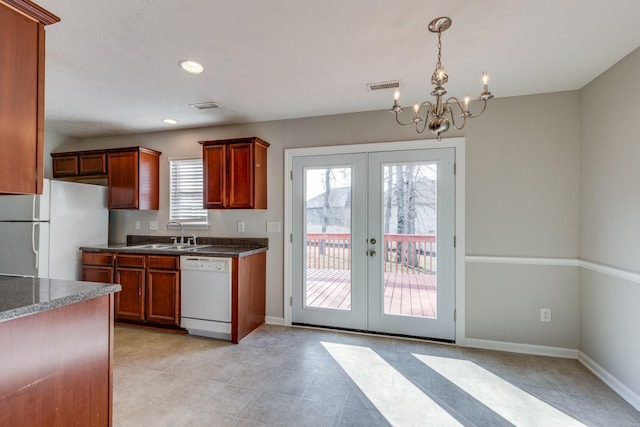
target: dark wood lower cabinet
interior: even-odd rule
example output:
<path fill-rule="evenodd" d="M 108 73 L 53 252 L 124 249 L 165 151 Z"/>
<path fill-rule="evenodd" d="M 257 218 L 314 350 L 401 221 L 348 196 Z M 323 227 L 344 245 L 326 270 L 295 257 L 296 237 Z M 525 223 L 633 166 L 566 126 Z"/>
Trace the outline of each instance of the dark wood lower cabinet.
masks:
<path fill-rule="evenodd" d="M 145 270 L 140 268 L 116 268 L 115 283 L 119 283 L 122 287 L 122 291 L 116 295 L 115 306 L 115 316 L 116 320 L 126 320 L 141 321 L 145 320 L 144 315 L 145 287 Z"/>
<path fill-rule="evenodd" d="M 117 294 L 115 300 L 115 316 L 116 320 L 121 320 L 144 321 L 145 284 L 146 280 L 145 268 L 146 264 L 145 255 L 131 254 L 115 254 L 115 283 L 119 283 L 122 287 L 122 291 Z"/>
<path fill-rule="evenodd" d="M 265 322 L 266 284 L 266 251 L 251 256 L 233 258 L 232 293 L 232 342 L 236 343 Z"/>
<path fill-rule="evenodd" d="M 181 304 L 181 285 L 180 256 L 133 254 L 129 252 L 125 253 L 85 252 L 83 254 L 83 280 L 119 283 L 123 290 L 115 295 L 115 320 L 120 322 L 184 330 L 180 328 Z M 246 256 L 234 257 L 232 261 L 232 307 L 231 341 L 235 344 L 265 322 L 266 280 L 266 251 Z"/>
<path fill-rule="evenodd" d="M 180 326 L 180 262 L 178 256 L 111 253 L 84 251 L 82 257 L 82 280 L 107 283 L 119 283 L 123 289 L 115 295 L 115 320 L 119 321 L 168 327 L 175 329 Z"/>
<path fill-rule="evenodd" d="M 82 266 L 82 280 L 85 281 L 107 283 L 114 283 L 114 272 L 113 267 L 86 265 Z"/>
<path fill-rule="evenodd" d="M 113 320 L 113 294 L 110 294 L 0 323 L 0 422 L 0 426 L 111 426 L 112 400 Z"/>
<path fill-rule="evenodd" d="M 179 257 L 174 257 L 148 256 L 148 267 L 146 279 L 146 320 L 150 322 L 170 325 L 173 326 L 179 326 L 180 322 L 180 282 Z"/>
<path fill-rule="evenodd" d="M 114 283 L 114 254 L 105 252 L 94 253 L 92 252 L 83 252 L 82 257 L 82 280 L 84 281 L 108 283 Z"/>

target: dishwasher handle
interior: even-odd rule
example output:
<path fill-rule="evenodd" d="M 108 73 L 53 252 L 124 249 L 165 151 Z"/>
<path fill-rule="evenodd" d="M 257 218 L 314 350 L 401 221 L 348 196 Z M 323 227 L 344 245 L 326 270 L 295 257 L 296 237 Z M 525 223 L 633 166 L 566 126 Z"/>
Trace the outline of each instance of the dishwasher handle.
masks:
<path fill-rule="evenodd" d="M 196 256 L 181 256 L 180 261 L 182 271 L 183 270 L 208 271 L 215 272 L 231 272 L 231 258 L 198 257 Z"/>

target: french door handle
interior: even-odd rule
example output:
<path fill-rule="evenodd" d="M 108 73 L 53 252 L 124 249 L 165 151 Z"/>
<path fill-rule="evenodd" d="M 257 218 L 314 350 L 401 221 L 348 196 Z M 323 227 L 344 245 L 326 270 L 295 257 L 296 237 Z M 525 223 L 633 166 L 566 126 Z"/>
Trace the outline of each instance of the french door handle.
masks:
<path fill-rule="evenodd" d="M 371 257 L 375 257 L 377 255 L 376 251 L 371 250 L 370 252 L 369 250 L 369 256 Z"/>
<path fill-rule="evenodd" d="M 371 238 L 369 241 L 371 245 L 375 245 L 377 241 L 375 238 Z"/>

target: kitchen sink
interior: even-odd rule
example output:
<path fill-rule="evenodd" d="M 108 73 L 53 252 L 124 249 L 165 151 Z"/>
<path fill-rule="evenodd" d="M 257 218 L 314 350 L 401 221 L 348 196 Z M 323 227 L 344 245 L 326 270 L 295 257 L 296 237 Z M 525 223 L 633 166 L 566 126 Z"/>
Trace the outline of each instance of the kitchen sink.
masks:
<path fill-rule="evenodd" d="M 131 246 L 127 248 L 136 249 L 163 249 L 169 247 L 173 246 L 172 245 L 166 244 L 146 244 L 144 245 Z"/>
<path fill-rule="evenodd" d="M 125 249 L 130 249 L 134 250 L 139 249 L 151 250 L 155 249 L 160 250 L 196 250 L 202 248 L 206 248 L 211 245 L 192 245 L 185 243 L 178 243 L 174 244 L 168 243 L 154 243 L 152 244 L 145 244 L 141 245 L 129 246 Z"/>
<path fill-rule="evenodd" d="M 202 249 L 206 249 L 211 247 L 211 245 L 189 245 L 191 246 L 184 247 L 183 250 L 190 251 L 196 251 Z"/>
<path fill-rule="evenodd" d="M 212 245 L 197 245 L 195 246 L 191 246 L 187 248 L 184 249 L 185 251 L 190 252 L 197 252 L 201 250 L 206 251 L 212 250 L 210 249 L 215 247 Z"/>

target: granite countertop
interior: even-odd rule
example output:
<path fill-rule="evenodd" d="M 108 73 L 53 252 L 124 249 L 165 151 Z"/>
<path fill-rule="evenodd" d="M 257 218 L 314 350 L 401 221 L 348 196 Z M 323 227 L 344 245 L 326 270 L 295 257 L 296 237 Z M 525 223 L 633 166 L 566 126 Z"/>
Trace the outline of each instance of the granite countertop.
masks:
<path fill-rule="evenodd" d="M 0 275 L 0 322 L 6 321 L 87 300 L 108 294 L 117 292 L 121 290 L 120 284 L 113 284 L 77 281 L 69 280 L 43 279 L 28 277 L 17 277 Z"/>
<path fill-rule="evenodd" d="M 80 247 L 80 250 L 88 252 L 120 252 L 156 255 L 183 255 L 217 257 L 242 257 L 264 252 L 268 250 L 268 238 L 234 238 L 200 237 L 197 240 L 197 246 L 186 246 L 182 249 L 171 247 L 172 241 L 172 236 L 135 236 L 127 236 L 127 243 L 122 243 L 94 246 L 86 246 Z M 144 247 L 153 244 L 159 244 L 168 245 L 165 247 Z"/>

